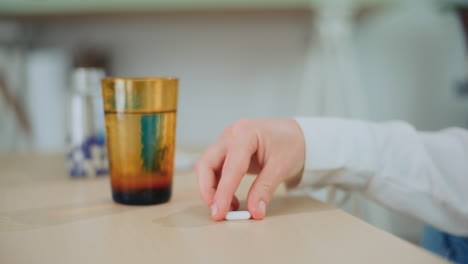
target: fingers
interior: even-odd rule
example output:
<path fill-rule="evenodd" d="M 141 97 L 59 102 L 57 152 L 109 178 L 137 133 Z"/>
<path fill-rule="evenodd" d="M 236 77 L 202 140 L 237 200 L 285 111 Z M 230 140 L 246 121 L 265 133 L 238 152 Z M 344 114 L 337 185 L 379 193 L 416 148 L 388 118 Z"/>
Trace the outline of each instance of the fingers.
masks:
<path fill-rule="evenodd" d="M 276 189 L 281 182 L 283 170 L 279 169 L 279 164 L 273 162 L 269 162 L 260 173 L 255 180 L 250 188 L 249 193 L 247 199 L 247 207 L 253 218 L 257 220 L 260 220 L 264 218 L 266 214 L 266 208 L 273 196 Z"/>
<path fill-rule="evenodd" d="M 209 207 L 213 204 L 214 197 L 215 195 L 218 182 L 217 175 L 216 175 L 221 169 L 223 165 L 226 154 L 226 150 L 224 145 L 222 141 L 217 141 L 205 151 L 197 161 L 195 167 L 199 189 L 200 195 L 204 203 Z"/>
<path fill-rule="evenodd" d="M 257 143 L 255 135 L 240 134 L 240 138 L 236 138 L 235 143 L 231 145 L 225 159 L 222 171 L 222 175 L 218 184 L 213 205 L 212 206 L 212 219 L 217 221 L 222 220 L 230 209 L 235 192 L 243 177 L 247 172 L 249 168 L 251 157 L 256 151 L 257 147 Z"/>

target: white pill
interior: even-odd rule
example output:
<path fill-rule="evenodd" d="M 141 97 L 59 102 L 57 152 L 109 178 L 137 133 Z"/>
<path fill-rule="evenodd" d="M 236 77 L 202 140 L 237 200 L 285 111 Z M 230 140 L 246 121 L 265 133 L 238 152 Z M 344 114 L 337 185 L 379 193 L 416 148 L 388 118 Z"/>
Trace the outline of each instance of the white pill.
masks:
<path fill-rule="evenodd" d="M 247 211 L 231 211 L 229 212 L 228 212 L 225 218 L 227 220 L 246 220 L 251 218 L 251 216 L 249 212 Z"/>

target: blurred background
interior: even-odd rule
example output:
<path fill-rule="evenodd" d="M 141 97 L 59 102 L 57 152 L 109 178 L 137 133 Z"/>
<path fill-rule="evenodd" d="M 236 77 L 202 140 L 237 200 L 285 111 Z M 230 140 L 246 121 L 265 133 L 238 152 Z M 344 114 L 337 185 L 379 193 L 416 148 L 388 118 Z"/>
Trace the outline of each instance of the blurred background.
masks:
<path fill-rule="evenodd" d="M 468 14 L 465 1 L 434 1 L 425 0 L 403 1 L 382 1 L 232 0 L 173 1 L 165 0 L 112 1 L 108 0 L 80 1 L 28 1 L 0 0 L 0 152 L 18 152 L 58 154 L 67 152 L 67 136 L 71 131 L 69 107 L 76 80 L 72 78 L 78 67 L 97 67 L 110 76 L 175 76 L 180 78 L 180 87 L 177 132 L 178 164 L 190 164 L 193 159 L 192 153 L 198 152 L 215 140 L 223 128 L 241 118 L 270 118 L 302 116 L 341 116 L 379 121 L 396 119 L 408 121 L 420 130 L 436 130 L 452 126 L 468 127 L 468 57 L 466 45 Z M 353 199 L 343 205 L 346 210 L 377 226 L 413 242 L 418 242 L 422 224 L 415 220 L 389 211 L 354 194 Z M 326 193 L 318 191 L 316 197 L 326 200 Z"/>

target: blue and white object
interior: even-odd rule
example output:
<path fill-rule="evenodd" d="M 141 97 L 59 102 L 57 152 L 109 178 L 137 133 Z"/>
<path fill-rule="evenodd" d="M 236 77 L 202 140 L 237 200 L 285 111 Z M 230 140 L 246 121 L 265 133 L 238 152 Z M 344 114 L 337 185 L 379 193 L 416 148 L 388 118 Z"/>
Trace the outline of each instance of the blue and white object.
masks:
<path fill-rule="evenodd" d="M 102 104 L 102 96 L 100 86 L 100 81 L 105 75 L 101 69 L 91 68 L 77 68 L 73 74 L 73 92 L 70 102 L 68 149 L 67 157 L 69 174 L 73 177 L 88 177 L 108 175 L 108 162 L 106 150 L 104 126 L 104 112 Z"/>
<path fill-rule="evenodd" d="M 105 141 L 102 138 L 90 136 L 82 144 L 71 146 L 67 155 L 67 159 L 69 163 L 69 170 L 70 176 L 79 177 L 88 177 L 93 176 L 108 175 L 108 164 Z"/>

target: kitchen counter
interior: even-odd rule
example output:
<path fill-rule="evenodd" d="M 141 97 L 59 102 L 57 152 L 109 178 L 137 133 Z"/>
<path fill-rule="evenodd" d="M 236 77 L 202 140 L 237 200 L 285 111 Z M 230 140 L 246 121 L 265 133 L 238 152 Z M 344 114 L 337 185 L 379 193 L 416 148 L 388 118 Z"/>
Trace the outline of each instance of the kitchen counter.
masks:
<path fill-rule="evenodd" d="M 311 198 L 286 196 L 284 188 L 280 188 L 275 198 L 267 209 L 267 218 L 262 221 L 248 221 L 214 222 L 210 220 L 208 208 L 202 204 L 198 194 L 195 176 L 192 171 L 176 172 L 172 198 L 169 203 L 152 206 L 127 206 L 116 204 L 111 199 L 108 177 L 93 179 L 71 179 L 67 177 L 63 156 L 15 155 L 2 154 L 0 158 L 0 263 L 212 263 L 446 263 L 442 259 L 392 235 L 376 228 L 340 210 Z M 238 192 L 240 199 L 244 198 L 254 177 L 245 177 Z"/>

